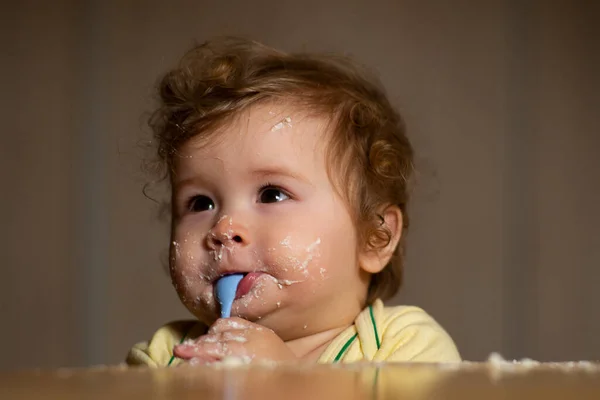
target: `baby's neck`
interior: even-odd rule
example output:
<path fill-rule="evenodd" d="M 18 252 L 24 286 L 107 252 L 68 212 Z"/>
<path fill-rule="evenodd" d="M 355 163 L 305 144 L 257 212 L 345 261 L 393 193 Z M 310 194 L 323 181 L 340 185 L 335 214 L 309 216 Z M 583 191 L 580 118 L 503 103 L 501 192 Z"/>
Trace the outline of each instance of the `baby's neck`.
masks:
<path fill-rule="evenodd" d="M 313 362 L 317 361 L 320 356 L 326 348 L 332 341 L 336 337 L 347 327 L 343 326 L 334 328 L 308 336 L 295 339 L 285 342 L 290 349 L 300 360 L 304 361 Z"/>

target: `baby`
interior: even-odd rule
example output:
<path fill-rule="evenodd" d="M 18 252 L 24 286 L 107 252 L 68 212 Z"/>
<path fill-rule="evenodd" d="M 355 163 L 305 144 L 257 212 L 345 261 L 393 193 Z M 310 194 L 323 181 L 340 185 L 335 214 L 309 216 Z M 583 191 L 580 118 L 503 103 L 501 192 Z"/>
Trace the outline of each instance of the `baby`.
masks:
<path fill-rule="evenodd" d="M 172 366 L 187 361 L 205 364 L 233 358 L 247 362 L 273 361 L 277 362 L 300 361 L 324 363 L 372 361 L 454 362 L 461 358 L 450 336 L 425 311 L 411 306 L 384 307 L 383 301 L 395 295 L 401 286 L 403 235 L 408 226 L 407 207 L 414 155 L 401 120 L 377 82 L 346 58 L 322 55 L 283 53 L 255 42 L 228 38 L 208 42 L 194 48 L 159 82 L 160 105 L 150 120 L 158 147 L 158 157 L 172 190 L 170 272 L 176 292 L 195 320 L 170 323 L 159 329 L 150 341 L 134 345 L 127 358 L 129 365 Z M 238 286 L 230 318 L 220 319 L 220 307 L 214 295 L 216 280 L 233 272 L 245 274 Z"/>

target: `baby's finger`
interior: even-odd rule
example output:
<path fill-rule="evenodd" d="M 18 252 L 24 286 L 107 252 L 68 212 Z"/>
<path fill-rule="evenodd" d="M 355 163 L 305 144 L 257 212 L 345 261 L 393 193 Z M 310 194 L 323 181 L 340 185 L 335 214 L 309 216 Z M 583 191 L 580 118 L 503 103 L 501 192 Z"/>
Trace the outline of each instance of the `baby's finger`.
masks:
<path fill-rule="evenodd" d="M 173 353 L 176 357 L 183 359 L 188 360 L 194 357 L 195 353 L 193 349 L 195 347 L 200 343 L 205 342 L 216 342 L 220 339 L 216 336 L 207 334 L 194 339 L 189 339 L 182 343 L 174 346 Z"/>
<path fill-rule="evenodd" d="M 174 354 L 179 355 L 186 359 L 198 358 L 205 362 L 217 361 L 229 356 L 245 356 L 247 352 L 244 346 L 247 338 L 236 332 L 226 332 L 217 336 L 219 340 L 212 340 L 216 336 L 210 336 L 204 340 L 199 340 L 192 344 L 183 344 L 174 348 Z"/>
<path fill-rule="evenodd" d="M 209 332 L 211 334 L 216 334 L 221 333 L 226 331 L 239 330 L 243 330 L 252 329 L 256 325 L 248 321 L 240 318 L 235 317 L 233 318 L 219 319 L 210 327 Z"/>
<path fill-rule="evenodd" d="M 192 344 L 182 344 L 174 347 L 173 354 L 177 357 L 186 360 L 190 360 L 196 358 L 206 362 L 218 360 L 226 355 L 225 352 L 224 344 L 220 342 L 213 342 L 199 341 Z"/>
<path fill-rule="evenodd" d="M 173 350 L 173 355 L 178 358 L 185 360 L 191 360 L 191 359 L 196 357 L 196 353 L 192 345 L 184 344 L 180 344 L 182 345 L 176 345 Z"/>
<path fill-rule="evenodd" d="M 247 331 L 237 330 L 233 330 L 235 331 L 227 331 L 222 333 L 221 335 L 222 339 L 226 342 L 230 342 L 245 343 L 248 341 L 247 335 Z"/>
<path fill-rule="evenodd" d="M 219 337 L 212 335 L 207 334 L 194 339 L 189 339 L 180 344 L 174 346 L 173 353 L 176 357 L 188 360 L 196 356 L 196 351 L 195 349 L 203 343 L 207 342 L 211 342 L 213 343 L 218 341 Z"/>

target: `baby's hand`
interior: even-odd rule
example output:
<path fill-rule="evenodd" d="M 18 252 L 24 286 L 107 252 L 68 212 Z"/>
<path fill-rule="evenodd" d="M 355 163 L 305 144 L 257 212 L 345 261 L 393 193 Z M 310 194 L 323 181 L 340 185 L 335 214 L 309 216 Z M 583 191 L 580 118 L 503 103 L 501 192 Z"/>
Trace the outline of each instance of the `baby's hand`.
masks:
<path fill-rule="evenodd" d="M 229 318 L 227 319 L 220 319 L 215 322 L 206 334 L 190 342 L 175 346 L 174 355 L 179 358 L 186 360 L 194 360 L 203 363 L 217 362 L 231 356 L 245 359 L 249 361 L 263 360 L 268 361 L 289 361 L 298 359 L 285 344 L 272 330 L 239 318 Z"/>

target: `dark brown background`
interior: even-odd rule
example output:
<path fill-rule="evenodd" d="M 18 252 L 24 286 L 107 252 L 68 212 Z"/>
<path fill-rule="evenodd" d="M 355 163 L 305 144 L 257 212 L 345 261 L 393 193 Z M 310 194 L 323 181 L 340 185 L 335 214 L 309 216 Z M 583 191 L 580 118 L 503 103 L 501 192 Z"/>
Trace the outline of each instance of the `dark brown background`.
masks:
<path fill-rule="evenodd" d="M 0 288 L 2 369 L 118 363 L 132 343 L 146 338 L 162 323 L 185 316 L 161 264 L 168 244 L 166 223 L 158 221 L 156 207 L 142 196 L 141 152 L 136 146 L 145 133 L 143 113 L 150 109 L 153 82 L 194 42 L 222 34 L 244 34 L 285 50 L 327 50 L 349 53 L 378 70 L 393 99 L 403 113 L 420 156 L 423 175 L 414 202 L 405 287 L 396 302 L 419 304 L 436 317 L 451 333 L 466 359 L 479 360 L 496 350 L 508 357 L 530 357 L 545 360 L 600 359 L 599 285 L 600 281 L 600 157 L 599 91 L 600 3 L 593 1 L 240 1 L 30 0 L 1 4 L 2 63 L 1 146 L 1 247 L 4 265 Z"/>

